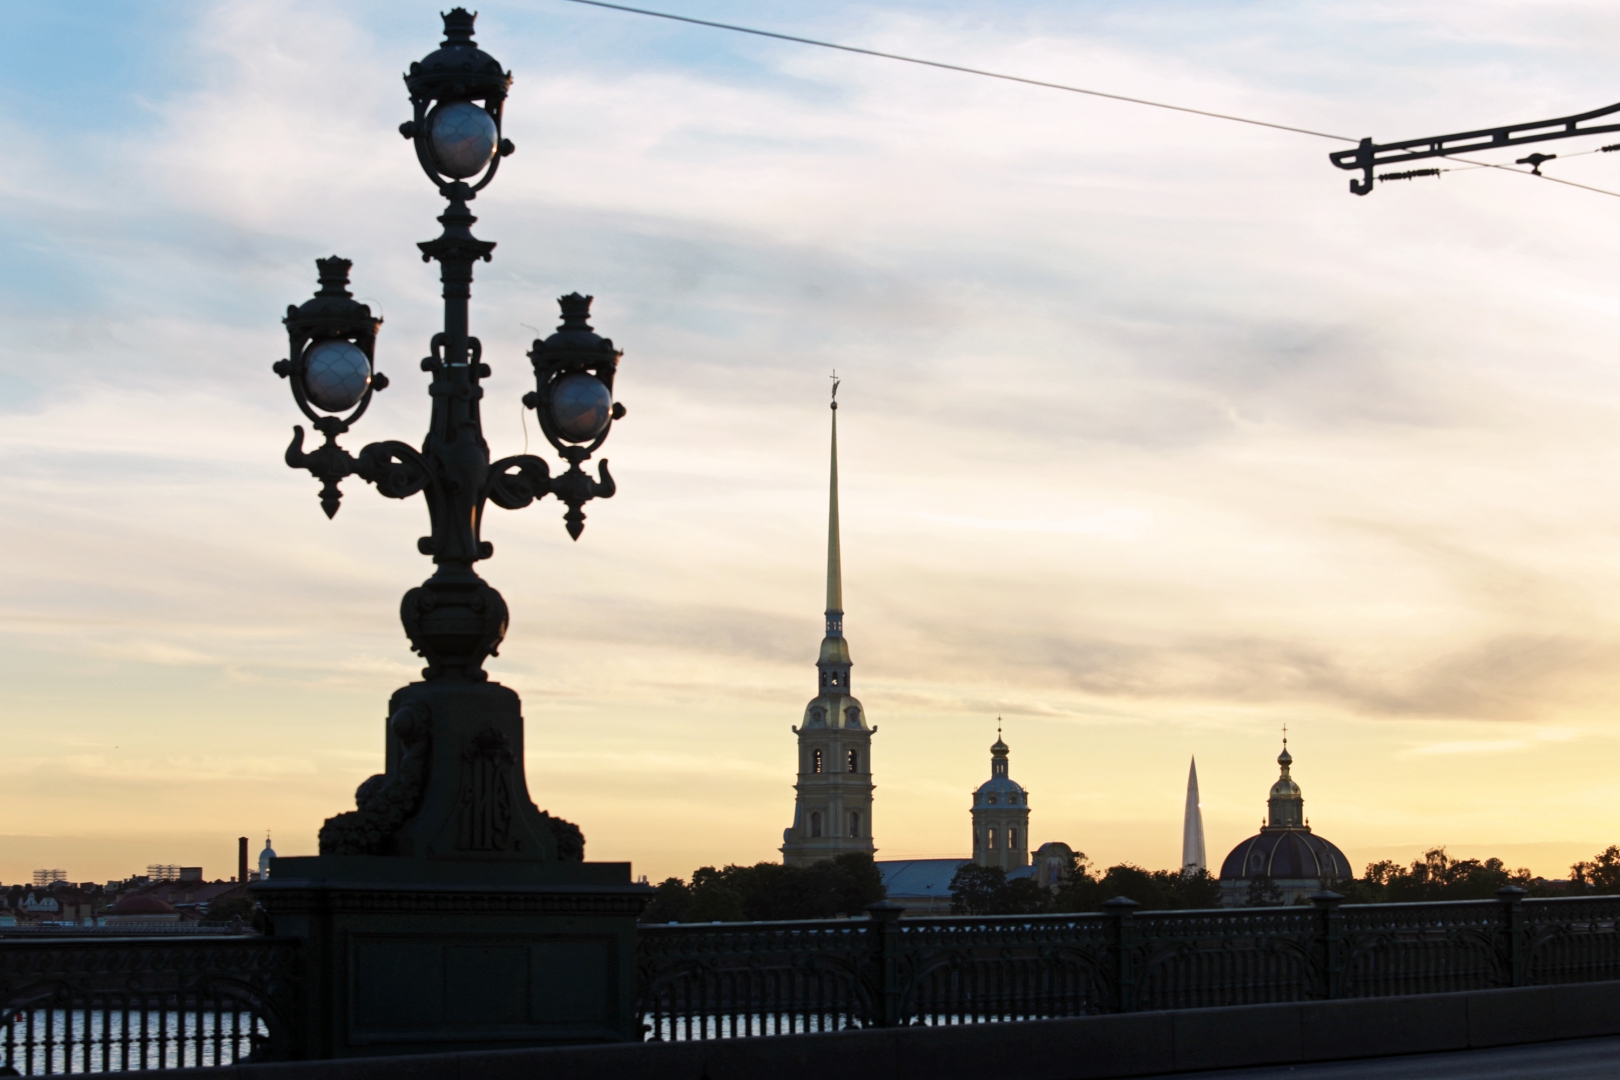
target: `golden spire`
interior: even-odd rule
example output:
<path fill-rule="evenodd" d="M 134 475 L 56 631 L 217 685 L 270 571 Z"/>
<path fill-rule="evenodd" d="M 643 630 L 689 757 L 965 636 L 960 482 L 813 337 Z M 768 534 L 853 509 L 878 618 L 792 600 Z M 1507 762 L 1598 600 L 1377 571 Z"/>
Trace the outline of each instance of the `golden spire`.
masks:
<path fill-rule="evenodd" d="M 829 615 L 842 612 L 840 535 L 838 499 L 838 467 L 836 433 L 836 393 L 840 382 L 834 370 L 831 405 L 832 414 L 830 484 L 828 530 L 827 609 Z"/>

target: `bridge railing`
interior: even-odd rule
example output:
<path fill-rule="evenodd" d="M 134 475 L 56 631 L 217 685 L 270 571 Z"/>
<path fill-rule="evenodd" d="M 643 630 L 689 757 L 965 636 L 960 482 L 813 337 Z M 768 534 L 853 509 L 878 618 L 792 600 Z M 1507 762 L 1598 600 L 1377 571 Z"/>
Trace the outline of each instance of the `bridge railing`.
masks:
<path fill-rule="evenodd" d="M 900 904 L 874 904 L 869 919 L 774 923 L 643 926 L 640 933 L 640 1003 L 650 1039 L 705 1039 L 904 1024 L 956 1024 L 1136 1011 L 1412 994 L 1620 979 L 1620 896 L 1526 900 L 1523 891 L 1509 887 L 1489 901 L 1343 906 L 1339 897 L 1319 893 L 1311 906 L 1139 912 L 1130 900 L 1110 901 L 1102 914 L 900 919 Z"/>
<path fill-rule="evenodd" d="M 287 1055 L 287 1023 L 296 991 L 297 941 L 272 938 L 188 935 L 125 938 L 74 935 L 51 938 L 7 938 L 0 942 L 0 1075 L 39 1075 L 227 1065 L 248 1059 L 270 1060 Z"/>
<path fill-rule="evenodd" d="M 715 1039 L 902 1025 L 949 1025 L 1125 1012 L 1620 980 L 1620 896 L 1529 900 L 1513 888 L 1488 901 L 1349 906 L 1324 893 L 1311 906 L 1141 912 L 1128 900 L 1111 901 L 1100 914 L 902 919 L 898 903 L 873 904 L 868 918 L 815 921 L 641 926 L 638 937 L 639 1005 L 647 1039 Z M 0 939 L 0 1071 L 31 1075 L 184 1067 L 300 1057 L 290 1038 L 299 1001 L 297 940 L 243 936 L 157 935 L 120 939 L 91 935 Z"/>

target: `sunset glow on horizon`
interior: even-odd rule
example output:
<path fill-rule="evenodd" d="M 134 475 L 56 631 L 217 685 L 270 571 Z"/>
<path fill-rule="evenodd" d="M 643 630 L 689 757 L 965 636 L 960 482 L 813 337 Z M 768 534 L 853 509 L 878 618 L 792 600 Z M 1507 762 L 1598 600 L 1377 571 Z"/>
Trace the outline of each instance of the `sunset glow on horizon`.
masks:
<path fill-rule="evenodd" d="M 484 6 L 476 35 L 515 75 L 505 129 L 519 149 L 471 207 L 495 256 L 474 275 L 472 319 L 487 364 L 484 430 L 496 457 L 546 445 L 519 403 L 533 378 L 523 352 L 557 322 L 557 296 L 593 294 L 592 324 L 625 352 L 614 392 L 629 410 L 604 451 L 619 487 L 570 541 L 558 502 L 486 514 L 484 577 L 505 595 L 512 625 L 490 675 L 524 696 L 529 786 L 536 804 L 583 827 L 588 860 L 627 861 L 654 881 L 704 865 L 775 860 L 793 812 L 794 733 L 815 687 L 824 594 L 829 371 L 838 370 L 844 628 L 870 724 L 878 859 L 967 856 L 970 805 L 1002 717 L 1012 777 L 1030 791 L 1030 845 L 1063 840 L 1098 864 L 1178 865 L 1189 756 L 1195 756 L 1211 868 L 1263 816 L 1285 725 L 1310 824 L 1361 866 L 1438 846 L 1555 876 L 1620 838 L 1620 372 L 1613 197 L 1489 170 L 1391 184 L 1356 199 L 1320 139 L 543 0 Z M 399 72 L 437 42 L 439 5 L 251 2 L 19 9 L 17 39 L 51 41 L 81 75 L 64 91 L 37 55 L 0 74 L 8 141 L 0 357 L 0 536 L 4 537 L 0 883 L 59 866 L 75 881 L 119 879 L 164 862 L 235 874 L 237 836 L 299 856 L 382 763 L 387 696 L 421 671 L 398 624 L 399 595 L 429 575 L 421 499 L 390 501 L 353 476 L 333 521 L 282 455 L 299 415 L 271 364 L 286 353 L 280 315 L 314 291 L 316 257 L 352 258 L 353 293 L 383 315 L 377 365 L 393 382 L 343 442 L 420 441 L 429 409 L 420 361 L 440 320 L 439 279 L 414 245 L 437 234 L 441 202 L 396 130 L 409 111 Z M 1387 141 L 1606 105 L 1619 12 L 1593 3 L 1368 5 L 884 3 L 805 5 L 683 0 L 680 13 Z M 1620 162 L 1591 139 L 1558 144 L 1547 173 L 1620 192 Z"/>

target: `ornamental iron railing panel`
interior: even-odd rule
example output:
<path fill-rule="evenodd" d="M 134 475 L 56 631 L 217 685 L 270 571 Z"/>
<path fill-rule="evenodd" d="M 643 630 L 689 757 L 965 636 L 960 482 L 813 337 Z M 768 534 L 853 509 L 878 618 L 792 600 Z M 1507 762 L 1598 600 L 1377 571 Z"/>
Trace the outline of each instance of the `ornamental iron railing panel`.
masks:
<path fill-rule="evenodd" d="M 190 1067 L 270 1060 L 291 1056 L 286 1040 L 296 986 L 297 941 L 240 937 L 186 936 L 164 939 L 149 936 L 133 939 L 71 937 L 0 940 L 0 1075 L 9 1069 L 22 1076 Z"/>
<path fill-rule="evenodd" d="M 1527 984 L 1539 985 L 1620 979 L 1620 897 L 1573 897 L 1526 902 L 1525 910 L 1524 948 Z"/>
<path fill-rule="evenodd" d="M 1501 987 L 1620 979 L 1620 896 L 1526 900 L 1521 889 L 1506 888 L 1491 901 L 1348 906 L 1332 893 L 1317 894 L 1310 906 L 1138 912 L 1129 900 L 1110 901 L 1102 914 L 902 919 L 900 904 L 874 904 L 867 920 L 641 927 L 639 941 L 642 1014 L 648 1039 L 706 1039 L 880 1026 L 978 1023 L 1120 1012 L 1451 992 Z"/>
<path fill-rule="evenodd" d="M 1136 1008 L 1153 1010 L 1300 1001 L 1315 996 L 1322 959 L 1318 945 L 1321 917 L 1311 908 L 1269 908 L 1143 913 L 1133 918 L 1140 974 L 1136 991 Z"/>
<path fill-rule="evenodd" d="M 1510 973 L 1504 921 L 1510 905 L 1488 901 L 1353 906 L 1342 909 L 1344 944 L 1348 960 L 1350 996 L 1367 997 L 1476 990 L 1516 984 Z"/>
<path fill-rule="evenodd" d="M 641 1016 L 650 1040 L 706 1039 L 828 1031 L 859 1025 L 872 1011 L 862 979 L 871 927 L 867 920 L 830 920 L 812 922 L 746 923 L 644 927 L 638 941 Z"/>
<path fill-rule="evenodd" d="M 1083 1015 L 1107 1011 L 1117 992 L 1107 969 L 1111 943 L 1104 915 L 1075 915 L 1064 917 L 960 917 L 902 920 L 896 917 L 875 920 L 883 938 L 873 970 L 875 999 L 884 1000 L 881 973 L 885 944 L 895 985 L 888 996 L 892 1016 L 873 1016 L 873 1021 L 939 1025 Z"/>

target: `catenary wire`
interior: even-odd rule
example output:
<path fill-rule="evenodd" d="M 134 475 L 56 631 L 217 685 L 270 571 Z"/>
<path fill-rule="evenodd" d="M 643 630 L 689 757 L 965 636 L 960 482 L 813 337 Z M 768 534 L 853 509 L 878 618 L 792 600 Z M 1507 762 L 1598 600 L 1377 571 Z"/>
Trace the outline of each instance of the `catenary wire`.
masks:
<path fill-rule="evenodd" d="M 1529 170 L 1506 165 L 1473 161 L 1469 159 L 1455 158 L 1447 156 L 1447 160 L 1459 161 L 1474 167 L 1494 169 L 1545 180 L 1613 197 L 1620 197 L 1620 192 L 1610 191 L 1544 174 L 1533 173 Z M 1575 153 L 1567 156 L 1580 156 Z"/>
<path fill-rule="evenodd" d="M 1061 84 L 964 66 L 814 39 L 599 0 L 567 0 L 574 3 L 762 37 L 825 48 L 1052 89 L 1329 139 L 1354 144 L 1358 139 L 1298 127 Z M 1480 162 L 1444 155 L 1445 159 L 1466 163 L 1470 169 L 1445 169 L 1440 172 L 1465 171 L 1482 168 L 1496 169 L 1565 185 L 1613 197 L 1620 197 L 1620 193 L 1506 165 Z M 1561 156 L 1571 157 L 1612 150 L 1620 146 L 1616 145 Z"/>
<path fill-rule="evenodd" d="M 1075 93 L 1308 135 L 1354 144 L 1357 139 L 1292 126 L 1088 89 L 963 66 L 763 30 L 597 0 L 568 0 L 581 4 L 820 47 Z"/>

